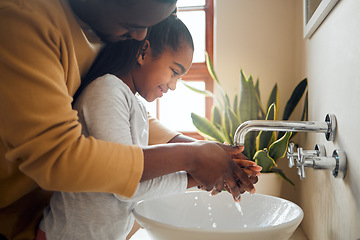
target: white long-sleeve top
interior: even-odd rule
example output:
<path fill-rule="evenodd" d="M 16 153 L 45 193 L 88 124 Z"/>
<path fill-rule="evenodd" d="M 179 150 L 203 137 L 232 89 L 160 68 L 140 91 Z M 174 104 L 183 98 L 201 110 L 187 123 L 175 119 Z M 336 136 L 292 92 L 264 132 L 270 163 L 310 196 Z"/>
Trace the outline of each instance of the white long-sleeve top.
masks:
<path fill-rule="evenodd" d="M 47 239 L 124 239 L 130 231 L 134 221 L 132 210 L 139 200 L 147 199 L 185 192 L 187 185 L 187 177 L 185 172 L 178 172 L 140 183 L 135 194 L 130 199 L 117 195 L 109 193 L 74 193 L 58 192 L 54 193 L 49 205 L 44 212 L 44 218 L 39 226 L 46 234 Z M 84 136 L 92 136 L 98 139 L 124 144 L 146 146 L 149 138 L 149 125 L 147 112 L 144 106 L 123 81 L 111 74 L 107 74 L 93 81 L 82 93 L 75 105 L 75 109 L 78 110 L 79 120 L 82 124 Z M 105 165 L 107 159 L 103 159 Z"/>

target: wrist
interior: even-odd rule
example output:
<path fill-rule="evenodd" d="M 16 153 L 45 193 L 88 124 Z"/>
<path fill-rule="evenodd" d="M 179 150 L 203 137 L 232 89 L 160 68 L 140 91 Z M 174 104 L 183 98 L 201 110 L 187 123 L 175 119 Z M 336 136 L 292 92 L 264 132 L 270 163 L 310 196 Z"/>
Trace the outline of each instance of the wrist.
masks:
<path fill-rule="evenodd" d="M 195 168 L 196 170 L 196 152 L 197 154 L 196 148 L 193 143 L 186 143 L 188 144 L 183 144 L 184 148 L 185 149 L 181 150 L 182 154 L 184 155 L 183 160 L 184 165 L 185 169 L 184 170 L 188 172 L 193 171 Z"/>

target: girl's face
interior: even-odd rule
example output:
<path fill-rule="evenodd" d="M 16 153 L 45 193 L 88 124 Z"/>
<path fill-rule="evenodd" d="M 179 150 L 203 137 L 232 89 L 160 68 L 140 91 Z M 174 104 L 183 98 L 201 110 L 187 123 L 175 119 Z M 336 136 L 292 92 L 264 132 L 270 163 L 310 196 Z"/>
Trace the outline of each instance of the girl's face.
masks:
<path fill-rule="evenodd" d="M 162 54 L 154 58 L 151 53 L 151 46 L 148 46 L 138 60 L 138 64 L 132 72 L 133 87 L 129 87 L 135 92 L 138 92 L 141 96 L 149 102 L 151 102 L 160 97 L 169 90 L 175 90 L 177 81 L 179 78 L 187 72 L 191 65 L 193 56 L 193 51 L 191 47 L 186 44 L 183 44 L 179 47 L 177 52 L 173 52 L 169 50 L 165 50 Z"/>

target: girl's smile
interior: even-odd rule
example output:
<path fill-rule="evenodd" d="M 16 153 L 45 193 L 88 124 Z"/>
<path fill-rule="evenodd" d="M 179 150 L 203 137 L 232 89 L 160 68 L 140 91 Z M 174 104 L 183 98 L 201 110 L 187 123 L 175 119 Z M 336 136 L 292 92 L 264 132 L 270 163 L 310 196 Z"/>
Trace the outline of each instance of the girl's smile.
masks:
<path fill-rule="evenodd" d="M 158 56 L 154 57 L 151 50 L 151 45 L 147 42 L 146 42 L 143 53 L 139 57 L 137 66 L 131 71 L 131 81 L 128 85 L 134 93 L 138 92 L 146 101 L 151 102 L 157 98 L 161 98 L 169 90 L 176 90 L 176 83 L 179 78 L 187 72 L 191 65 L 193 54 L 193 50 L 188 44 L 182 44 L 176 52 L 172 52 L 168 47 Z"/>

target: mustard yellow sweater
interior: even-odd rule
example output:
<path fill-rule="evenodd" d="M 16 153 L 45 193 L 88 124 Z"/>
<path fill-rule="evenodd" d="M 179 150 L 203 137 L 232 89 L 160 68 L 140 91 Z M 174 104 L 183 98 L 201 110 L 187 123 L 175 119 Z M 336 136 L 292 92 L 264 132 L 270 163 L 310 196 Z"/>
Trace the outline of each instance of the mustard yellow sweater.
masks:
<path fill-rule="evenodd" d="M 77 120 L 77 112 L 71 109 L 72 96 L 79 86 L 81 77 L 87 72 L 97 53 L 98 45 L 87 38 L 64 0 L 0 0 L 0 234 L 10 239 L 32 239 L 43 208 L 48 202 L 52 191 L 62 191 L 79 192 L 83 191 L 108 192 L 129 196 L 133 194 L 141 177 L 143 169 L 143 152 L 138 146 L 128 146 L 87 138 L 81 135 L 81 126 Z M 154 118 L 150 120 L 150 143 L 164 143 L 176 135 L 161 126 Z"/>

